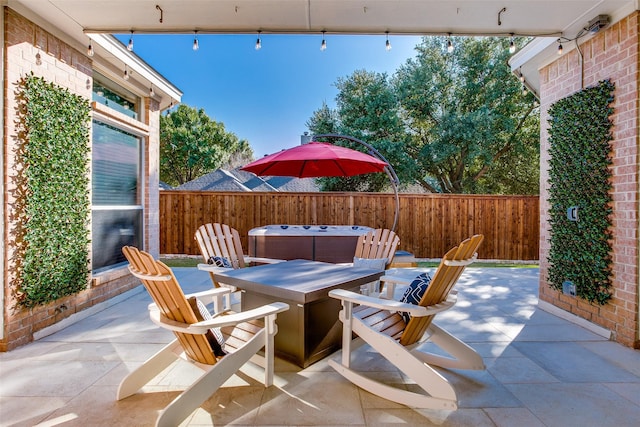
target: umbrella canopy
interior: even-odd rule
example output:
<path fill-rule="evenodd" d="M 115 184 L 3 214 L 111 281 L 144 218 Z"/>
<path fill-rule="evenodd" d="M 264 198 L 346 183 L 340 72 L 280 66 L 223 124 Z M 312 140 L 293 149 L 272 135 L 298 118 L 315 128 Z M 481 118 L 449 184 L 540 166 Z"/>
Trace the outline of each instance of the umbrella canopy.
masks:
<path fill-rule="evenodd" d="M 321 142 L 310 142 L 266 156 L 243 167 L 240 169 L 262 176 L 286 176 L 302 178 L 315 177 L 350 176 L 369 173 L 383 172 L 388 163 L 370 155 L 351 149 Z"/>

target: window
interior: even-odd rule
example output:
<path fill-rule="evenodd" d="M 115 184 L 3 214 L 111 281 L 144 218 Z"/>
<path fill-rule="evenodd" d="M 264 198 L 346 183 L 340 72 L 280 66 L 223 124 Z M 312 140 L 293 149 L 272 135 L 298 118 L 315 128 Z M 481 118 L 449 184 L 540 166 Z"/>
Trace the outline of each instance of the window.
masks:
<path fill-rule="evenodd" d="M 141 154 L 142 147 L 141 138 L 110 125 L 94 120 L 93 126 L 92 173 L 92 259 L 94 272 L 126 261 L 120 249 L 126 245 L 141 246 L 143 229 L 143 206 Z"/>
<path fill-rule="evenodd" d="M 134 94 L 119 86 L 97 73 L 94 73 L 92 96 L 92 100 L 109 107 L 134 119 L 138 119 L 138 105 L 137 98 Z"/>

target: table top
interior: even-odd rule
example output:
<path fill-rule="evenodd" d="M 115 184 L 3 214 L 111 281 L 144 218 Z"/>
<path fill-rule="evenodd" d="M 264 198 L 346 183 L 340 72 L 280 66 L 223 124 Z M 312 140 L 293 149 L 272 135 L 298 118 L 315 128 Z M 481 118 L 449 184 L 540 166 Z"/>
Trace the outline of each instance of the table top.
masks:
<path fill-rule="evenodd" d="M 214 278 L 217 282 L 234 286 L 241 289 L 304 304 L 327 296 L 329 291 L 336 288 L 349 289 L 377 280 L 385 271 L 356 267 L 349 265 L 334 264 L 307 260 L 297 259 L 274 264 L 267 264 L 235 270 L 215 271 Z"/>

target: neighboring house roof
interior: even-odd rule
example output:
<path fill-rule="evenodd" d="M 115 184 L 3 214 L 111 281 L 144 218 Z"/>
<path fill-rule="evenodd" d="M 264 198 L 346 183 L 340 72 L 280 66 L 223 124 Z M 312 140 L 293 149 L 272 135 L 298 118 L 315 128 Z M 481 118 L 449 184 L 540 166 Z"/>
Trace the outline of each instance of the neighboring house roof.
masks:
<path fill-rule="evenodd" d="M 170 185 L 162 181 L 160 181 L 159 184 L 159 189 L 162 190 L 170 190 L 174 188 L 170 186 Z"/>
<path fill-rule="evenodd" d="M 319 187 L 315 182 L 314 178 L 271 177 L 260 177 L 250 173 L 236 169 L 231 170 L 219 169 L 174 188 L 177 190 L 192 191 L 247 191 L 266 192 L 271 191 L 294 192 L 314 192 L 319 191 Z"/>

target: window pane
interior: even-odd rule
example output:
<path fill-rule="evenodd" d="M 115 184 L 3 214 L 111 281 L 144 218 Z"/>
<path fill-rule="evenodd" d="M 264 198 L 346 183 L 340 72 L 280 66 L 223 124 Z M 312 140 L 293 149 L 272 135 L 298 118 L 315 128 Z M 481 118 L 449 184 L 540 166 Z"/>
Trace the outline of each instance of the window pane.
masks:
<path fill-rule="evenodd" d="M 143 211 L 141 191 L 141 142 L 140 138 L 101 122 L 93 121 L 92 172 L 92 259 L 93 271 L 110 267 L 125 262 L 121 249 L 125 244 L 141 247 L 143 232 Z"/>
<path fill-rule="evenodd" d="M 108 206 L 121 205 L 141 205 L 139 182 L 140 166 L 140 139 L 132 135 L 105 124 L 93 121 L 92 177 L 92 205 Z"/>
<path fill-rule="evenodd" d="M 137 119 L 137 102 L 138 98 L 130 92 L 107 79 L 99 74 L 94 73 L 92 96 L 93 101 L 107 106 L 132 118 Z"/>
<path fill-rule="evenodd" d="M 122 253 L 122 246 L 129 245 L 140 247 L 141 242 L 142 228 L 142 210 L 138 209 L 128 210 L 108 209 L 102 210 L 94 210 L 92 216 L 92 258 L 94 271 L 102 268 L 125 262 L 125 258 Z"/>

